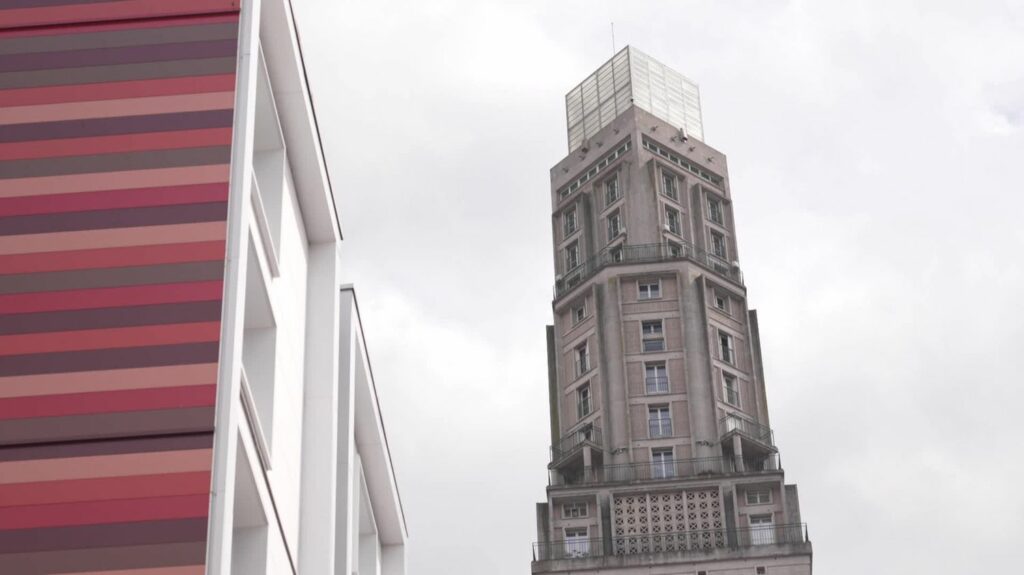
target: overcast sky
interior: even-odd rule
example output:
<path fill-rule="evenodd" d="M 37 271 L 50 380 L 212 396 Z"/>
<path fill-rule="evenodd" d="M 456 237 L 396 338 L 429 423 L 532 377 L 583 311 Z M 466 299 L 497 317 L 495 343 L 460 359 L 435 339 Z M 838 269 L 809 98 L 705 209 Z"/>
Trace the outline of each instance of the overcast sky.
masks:
<path fill-rule="evenodd" d="M 564 94 L 613 54 L 609 23 L 614 21 L 617 46 L 632 44 L 701 84 L 706 142 L 728 155 L 740 251 L 751 306 L 759 310 L 771 417 L 789 482 L 798 483 L 820 575 L 1019 573 L 1024 533 L 1024 424 L 1019 411 L 1024 399 L 1024 303 L 1024 1 L 884 0 L 603 2 L 392 1 L 293 0 L 343 225 L 346 279 L 356 284 L 410 533 L 410 575 L 528 574 L 536 502 L 543 500 L 549 442 L 544 327 L 551 319 L 549 168 L 566 154 Z"/>

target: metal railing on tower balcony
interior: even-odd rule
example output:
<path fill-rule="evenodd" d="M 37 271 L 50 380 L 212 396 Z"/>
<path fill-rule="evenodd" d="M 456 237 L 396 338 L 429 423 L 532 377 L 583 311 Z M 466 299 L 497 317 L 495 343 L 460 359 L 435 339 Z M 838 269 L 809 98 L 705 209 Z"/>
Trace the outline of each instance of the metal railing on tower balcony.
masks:
<path fill-rule="evenodd" d="M 594 256 L 575 266 L 556 282 L 554 289 L 554 298 L 558 298 L 598 272 L 606 266 L 613 265 L 684 260 L 692 261 L 739 284 L 742 284 L 742 274 L 738 266 L 710 253 L 685 242 L 679 243 L 667 242 L 654 244 L 620 245 L 606 248 Z"/>
<path fill-rule="evenodd" d="M 551 486 L 571 486 L 606 483 L 623 483 L 672 480 L 743 473 L 758 473 L 781 471 L 780 458 L 776 452 L 762 457 L 746 456 L 741 459 L 731 456 L 668 460 L 638 463 L 605 465 L 554 474 L 551 478 Z"/>
<path fill-rule="evenodd" d="M 756 423 L 752 421 L 733 416 L 726 416 L 719 420 L 719 424 L 722 437 L 735 432 L 769 446 L 774 446 L 774 439 L 772 430 L 768 427 Z"/>
<path fill-rule="evenodd" d="M 570 538 L 533 544 L 533 561 L 569 560 L 617 556 L 630 556 L 661 553 L 686 554 L 690 555 L 707 554 L 722 550 L 732 550 L 762 546 L 798 545 L 810 542 L 806 523 L 777 525 L 773 524 L 757 525 L 743 528 L 669 531 L 656 534 L 641 534 L 613 535 L 608 538 Z"/>
<path fill-rule="evenodd" d="M 589 445 L 597 448 L 601 448 L 603 442 L 601 429 L 593 425 L 587 425 L 561 438 L 557 444 L 551 446 L 551 462 L 554 463 L 558 462 L 573 454 L 585 445 Z"/>

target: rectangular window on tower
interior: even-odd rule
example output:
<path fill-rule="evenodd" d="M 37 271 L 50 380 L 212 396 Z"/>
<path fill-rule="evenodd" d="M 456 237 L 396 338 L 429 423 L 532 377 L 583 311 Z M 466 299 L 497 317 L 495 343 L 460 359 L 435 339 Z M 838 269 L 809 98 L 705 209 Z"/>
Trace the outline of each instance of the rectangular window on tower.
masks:
<path fill-rule="evenodd" d="M 666 404 L 661 406 L 650 406 L 648 410 L 649 412 L 649 438 L 671 437 L 672 433 L 672 423 L 669 408 Z"/>
<path fill-rule="evenodd" d="M 666 170 L 662 170 L 661 174 L 662 176 L 662 193 L 666 196 L 674 200 L 678 200 L 677 178 L 674 174 Z"/>
<path fill-rule="evenodd" d="M 578 242 L 573 241 L 565 250 L 565 255 L 566 271 L 571 271 L 580 265 L 580 250 Z"/>
<path fill-rule="evenodd" d="M 740 407 L 740 396 L 737 378 L 731 374 L 723 372 L 723 393 L 726 403 L 736 407 Z"/>
<path fill-rule="evenodd" d="M 616 210 L 607 217 L 607 239 L 609 243 L 623 233 L 622 218 L 619 210 Z"/>
<path fill-rule="evenodd" d="M 662 479 L 676 477 L 675 469 L 674 452 L 673 448 L 668 448 L 653 448 L 651 451 L 651 473 L 652 479 Z"/>
<path fill-rule="evenodd" d="M 591 393 L 590 384 L 586 383 L 579 387 L 576 392 L 577 410 L 578 419 L 582 419 L 591 413 Z"/>
<path fill-rule="evenodd" d="M 575 348 L 576 366 L 576 375 L 579 376 L 589 371 L 590 367 L 588 345 L 585 343 Z"/>
<path fill-rule="evenodd" d="M 572 319 L 572 323 L 574 326 L 578 324 L 583 321 L 586 317 L 586 308 L 585 301 L 584 301 L 572 307 L 570 312 Z"/>
<path fill-rule="evenodd" d="M 714 302 L 715 308 L 727 314 L 730 314 L 730 297 L 720 292 L 716 291 L 714 294 Z"/>
<path fill-rule="evenodd" d="M 642 347 L 644 352 L 660 352 L 665 351 L 665 341 L 662 320 L 646 320 L 641 322 L 642 338 Z"/>
<path fill-rule="evenodd" d="M 643 300 L 658 299 L 661 297 L 660 284 L 660 279 L 652 282 L 648 281 L 642 281 L 638 282 L 638 300 Z"/>
<path fill-rule="evenodd" d="M 724 218 L 722 206 L 722 202 L 715 198 L 708 196 L 708 217 L 710 221 L 720 225 L 724 225 Z"/>
<path fill-rule="evenodd" d="M 567 238 L 575 232 L 578 228 L 577 211 L 575 207 L 574 207 L 563 213 L 563 237 Z"/>
<path fill-rule="evenodd" d="M 669 389 L 669 384 L 665 362 L 645 363 L 645 383 L 646 393 L 650 395 L 668 393 Z"/>
<path fill-rule="evenodd" d="M 563 513 L 562 514 L 563 518 L 584 518 L 588 517 L 588 504 L 585 502 L 573 502 L 563 504 L 562 509 Z"/>
<path fill-rule="evenodd" d="M 731 335 L 723 331 L 719 330 L 718 334 L 719 336 L 720 351 L 721 359 L 727 363 L 734 365 L 736 364 L 736 357 L 733 338 Z"/>
<path fill-rule="evenodd" d="M 666 224 L 666 229 L 671 233 L 678 235 L 682 235 L 682 231 L 681 220 L 679 211 L 673 208 L 666 206 L 665 210 Z"/>
<path fill-rule="evenodd" d="M 712 255 L 724 260 L 728 258 L 725 238 L 723 234 L 715 231 L 710 231 L 711 251 Z"/>
<path fill-rule="evenodd" d="M 617 174 L 605 182 L 605 203 L 606 207 L 612 204 L 620 198 L 620 189 L 618 179 L 618 174 Z"/>

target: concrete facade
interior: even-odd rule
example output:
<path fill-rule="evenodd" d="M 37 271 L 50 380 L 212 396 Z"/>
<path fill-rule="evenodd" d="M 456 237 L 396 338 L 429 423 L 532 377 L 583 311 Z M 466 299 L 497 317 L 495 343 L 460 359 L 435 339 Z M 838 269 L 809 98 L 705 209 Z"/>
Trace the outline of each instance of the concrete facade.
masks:
<path fill-rule="evenodd" d="M 538 505 L 538 536 L 532 567 L 534 573 L 649 573 L 810 574 L 812 553 L 794 485 L 787 485 L 769 422 L 756 312 L 749 309 L 739 262 L 726 157 L 677 126 L 632 105 L 551 169 L 552 225 L 556 276 L 553 325 L 548 328 L 552 448 L 547 501 Z"/>
<path fill-rule="evenodd" d="M 102 573 L 186 575 L 278 575 L 313 574 L 404 575 L 407 529 L 353 287 L 341 285 L 341 226 L 321 146 L 290 0 L 219 0 L 173 3 L 60 0 L 0 8 L 0 54 L 18 54 L 0 80 L 0 133 L 24 143 L 13 161 L 0 160 L 0 284 L 0 338 L 0 512 L 0 573 Z"/>

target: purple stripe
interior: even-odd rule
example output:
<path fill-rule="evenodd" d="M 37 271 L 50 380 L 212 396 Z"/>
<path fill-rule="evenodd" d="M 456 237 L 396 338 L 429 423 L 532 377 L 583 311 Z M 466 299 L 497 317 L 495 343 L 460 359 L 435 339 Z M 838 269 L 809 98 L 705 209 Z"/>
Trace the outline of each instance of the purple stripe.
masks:
<path fill-rule="evenodd" d="M 6 531 L 0 531 L 0 554 L 16 552 L 23 553 L 29 552 L 154 544 L 192 542 L 205 541 L 207 530 L 208 519 L 203 517 L 186 519 L 54 527 Z"/>
<path fill-rule="evenodd" d="M 230 40 L 150 45 L 84 50 L 78 50 L 8 55 L 0 61 L 0 72 L 5 72 L 68 68 L 164 61 L 234 56 L 237 42 Z"/>
<path fill-rule="evenodd" d="M 16 314 L 0 314 L 0 335 L 134 326 L 197 322 L 219 320 L 221 316 L 221 301 L 208 301 L 107 308 Z"/>
<path fill-rule="evenodd" d="M 226 221 L 227 202 L 209 202 L 205 203 L 139 207 L 78 212 L 34 215 L 23 215 L 0 218 L 0 236 L 128 227 L 216 221 Z"/>
<path fill-rule="evenodd" d="M 24 178 L 104 172 L 222 164 L 230 163 L 230 146 L 207 147 L 115 153 L 95 155 L 8 161 L 0 162 L 0 179 Z"/>
<path fill-rule="evenodd" d="M 219 343 L 209 342 L 127 348 L 118 348 L 7 356 L 0 357 L 0 376 L 8 376 L 131 368 L 187 364 L 208 363 L 218 361 Z"/>
<path fill-rule="evenodd" d="M 112 30 L 74 34 L 57 34 L 8 38 L 0 38 L 0 54 L 16 54 L 108 48 L 138 45 L 147 45 L 218 40 L 237 40 L 238 23 L 216 23 L 195 25 L 178 25 L 155 28 Z"/>
<path fill-rule="evenodd" d="M 190 262 L 174 264 L 65 271 L 18 275 L 0 276 L 0 294 L 4 294 L 130 286 L 188 282 L 197 281 L 218 281 L 223 278 L 224 260 L 203 262 Z"/>
<path fill-rule="evenodd" d="M 78 120 L 21 124 L 6 126 L 0 132 L 0 142 L 12 142 L 125 134 L 232 127 L 234 111 L 230 109 L 191 112 Z"/>
<path fill-rule="evenodd" d="M 49 575 L 57 573 L 69 574 L 89 571 L 108 570 L 124 570 L 137 568 L 200 565 L 205 564 L 206 542 L 197 542 L 145 545 L 119 547 L 4 554 L 0 559 L 5 574 L 18 575 Z"/>
<path fill-rule="evenodd" d="M 129 437 L 143 435 L 181 434 L 213 431 L 214 407 L 190 407 L 174 409 L 90 414 L 28 419 L 0 420 L 0 447 L 37 443 L 44 443 L 93 439 Z"/>
<path fill-rule="evenodd" d="M 136 438 L 79 442 L 11 447 L 0 449 L 0 461 L 16 461 L 63 458 L 134 453 L 207 449 L 212 447 L 212 433 L 199 433 L 198 434 L 148 438 Z"/>
<path fill-rule="evenodd" d="M 0 74 L 0 89 L 10 89 L 107 82 L 224 74 L 235 72 L 237 63 L 235 57 L 200 59 L 74 68 L 59 70 L 45 70 L 22 72 L 10 72 Z"/>

